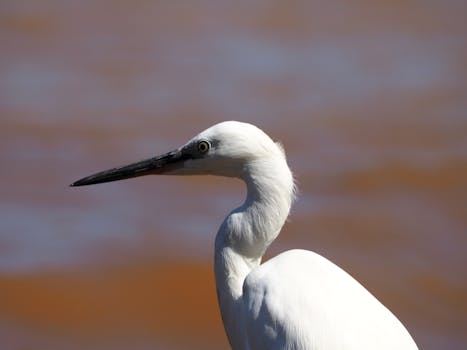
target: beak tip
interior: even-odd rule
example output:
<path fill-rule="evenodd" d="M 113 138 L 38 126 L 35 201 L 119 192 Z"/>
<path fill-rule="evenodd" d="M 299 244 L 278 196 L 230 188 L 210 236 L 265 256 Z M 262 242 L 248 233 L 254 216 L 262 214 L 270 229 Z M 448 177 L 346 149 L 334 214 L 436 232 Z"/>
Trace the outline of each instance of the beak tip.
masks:
<path fill-rule="evenodd" d="M 85 179 L 81 179 L 81 180 L 76 181 L 70 184 L 69 187 L 78 187 L 86 185 L 87 183 L 86 184 L 83 180 Z"/>

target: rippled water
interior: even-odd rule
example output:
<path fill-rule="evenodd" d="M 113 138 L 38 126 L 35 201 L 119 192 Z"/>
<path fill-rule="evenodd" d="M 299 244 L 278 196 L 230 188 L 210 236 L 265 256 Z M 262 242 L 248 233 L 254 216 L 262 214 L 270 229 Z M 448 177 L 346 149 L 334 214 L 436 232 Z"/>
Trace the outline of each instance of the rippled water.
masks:
<path fill-rule="evenodd" d="M 458 1 L 399 3 L 359 1 L 348 4 L 303 1 L 238 3 L 200 2 L 141 2 L 71 1 L 13 2 L 1 4 L 0 155 L 0 336 L 7 349 L 39 348 L 56 349 L 133 349 L 228 348 L 217 309 L 211 263 L 214 235 L 224 215 L 244 199 L 243 185 L 231 179 L 151 177 L 86 188 L 69 188 L 67 184 L 90 173 L 168 151 L 218 121 L 233 119 L 254 123 L 284 144 L 301 191 L 289 221 L 267 256 L 298 246 L 319 252 L 350 272 L 401 318 L 422 349 L 460 349 L 465 346 L 467 321 L 466 249 L 467 245 L 467 110 L 465 5 Z"/>

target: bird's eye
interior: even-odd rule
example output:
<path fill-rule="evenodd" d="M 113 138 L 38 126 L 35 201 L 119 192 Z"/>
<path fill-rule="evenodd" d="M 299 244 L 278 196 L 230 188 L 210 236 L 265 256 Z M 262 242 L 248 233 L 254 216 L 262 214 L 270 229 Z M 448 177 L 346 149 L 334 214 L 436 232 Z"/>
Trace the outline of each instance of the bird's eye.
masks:
<path fill-rule="evenodd" d="M 198 150 L 201 154 L 205 154 L 210 148 L 210 143 L 208 141 L 202 140 L 204 141 L 200 141 L 197 145 Z"/>

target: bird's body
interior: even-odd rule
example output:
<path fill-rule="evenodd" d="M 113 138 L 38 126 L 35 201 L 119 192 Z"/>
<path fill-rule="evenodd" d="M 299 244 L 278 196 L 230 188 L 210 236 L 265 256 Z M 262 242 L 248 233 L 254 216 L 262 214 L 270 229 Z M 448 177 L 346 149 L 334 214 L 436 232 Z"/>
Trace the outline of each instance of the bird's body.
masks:
<path fill-rule="evenodd" d="M 182 147 L 165 155 L 124 167 L 105 171 L 80 180 L 72 185 L 77 186 L 117 180 L 151 173 L 180 175 L 209 174 L 242 178 L 247 186 L 247 197 L 243 205 L 230 213 L 223 222 L 216 236 L 214 265 L 218 299 L 224 325 L 230 344 L 234 350 L 271 350 L 275 349 L 306 350 L 353 350 L 388 349 L 413 350 L 418 348 L 399 320 L 358 282 L 348 274 L 330 261 L 313 252 L 304 250 L 293 250 L 285 252 L 261 264 L 262 255 L 279 233 L 288 216 L 294 196 L 294 181 L 281 146 L 270 139 L 264 132 L 250 124 L 235 122 L 224 122 L 205 130 Z"/>
<path fill-rule="evenodd" d="M 338 266 L 316 253 L 305 250 L 291 250 L 281 254 L 266 262 L 249 274 L 245 281 L 243 291 L 243 303 L 246 310 L 249 345 L 246 349 L 295 349 L 332 350 L 341 349 L 350 350 L 373 349 L 385 350 L 404 349 L 416 349 L 416 345 L 404 327 L 396 317 L 358 282 Z"/>

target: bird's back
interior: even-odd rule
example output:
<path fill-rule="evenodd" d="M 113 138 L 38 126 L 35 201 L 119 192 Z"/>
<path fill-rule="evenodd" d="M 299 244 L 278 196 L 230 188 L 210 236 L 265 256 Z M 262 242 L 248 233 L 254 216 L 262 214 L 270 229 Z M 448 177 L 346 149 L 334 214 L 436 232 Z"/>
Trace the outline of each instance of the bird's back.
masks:
<path fill-rule="evenodd" d="M 245 321 L 250 349 L 281 349 L 334 350 L 341 349 L 350 350 L 383 349 L 416 350 L 417 346 L 405 328 L 395 316 L 358 282 L 352 277 L 330 261 L 315 253 L 303 250 L 292 250 L 281 254 L 263 264 L 248 275 L 243 285 L 243 298 Z"/>

